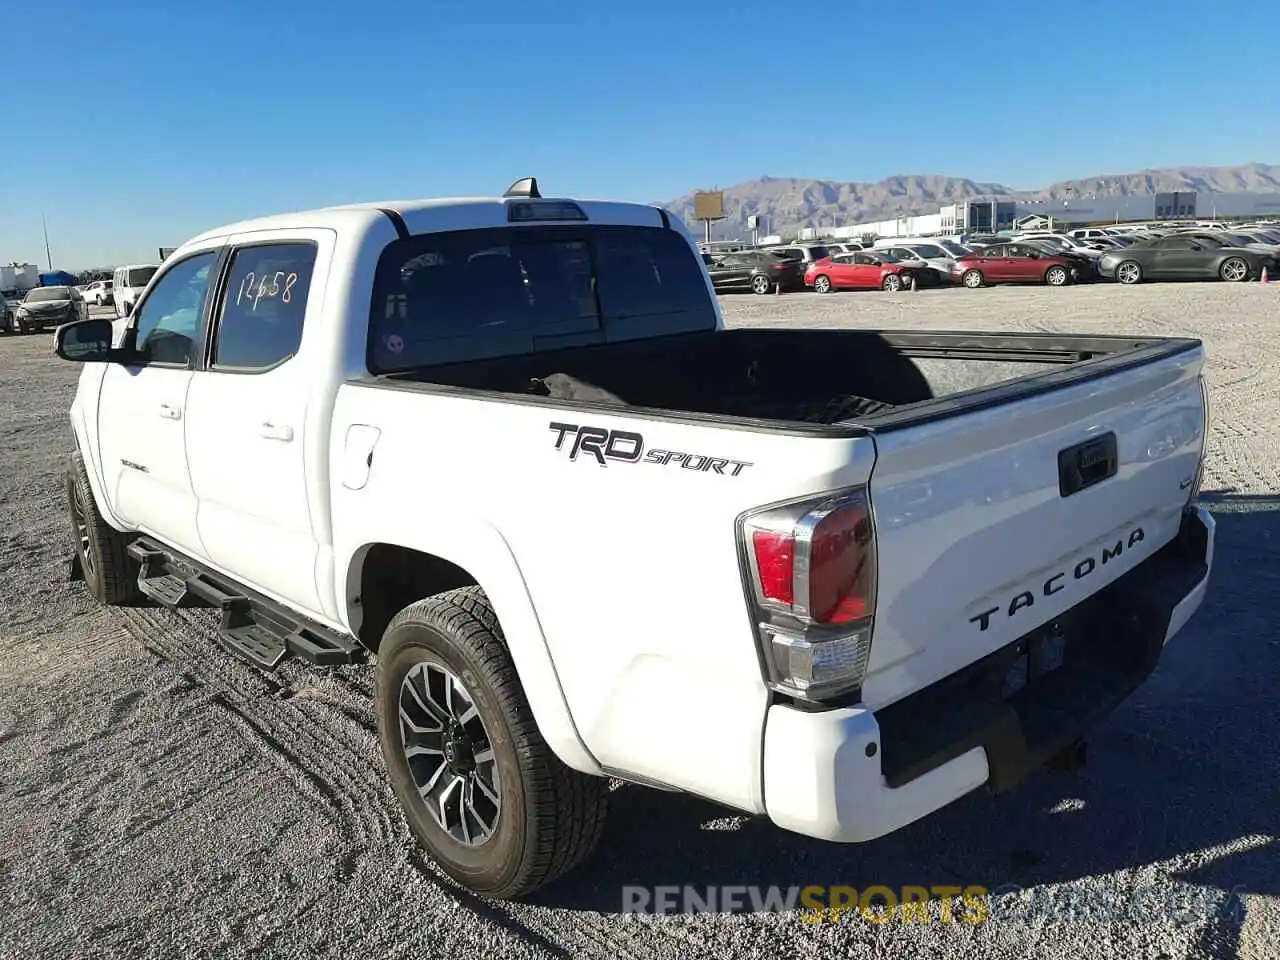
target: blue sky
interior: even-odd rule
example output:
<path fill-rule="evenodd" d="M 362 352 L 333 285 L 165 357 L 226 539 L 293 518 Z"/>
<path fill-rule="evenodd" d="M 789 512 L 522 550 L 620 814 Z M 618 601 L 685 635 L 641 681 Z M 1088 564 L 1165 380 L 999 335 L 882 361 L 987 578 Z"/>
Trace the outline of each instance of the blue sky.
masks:
<path fill-rule="evenodd" d="M 534 174 L 549 192 L 650 201 L 766 175 L 868 180 L 898 173 L 942 173 L 1034 187 L 1057 179 L 1158 166 L 1280 160 L 1274 20 L 1264 9 L 1224 8 L 1221 3 L 1077 0 L 1066 4 L 849 0 L 836 4 L 648 0 L 642 3 L 510 2 L 331 3 L 295 0 L 99 4 L 70 0 L 41 12 L 28 4 L 5 4 L 0 19 L 7 54 L 1 63 L 0 261 L 45 262 L 39 217 L 46 214 L 55 267 L 76 269 L 152 256 L 200 230 L 246 216 L 356 200 L 499 192 L 519 176 Z M 25 56 L 23 30 L 61 22 L 63 57 Z"/>

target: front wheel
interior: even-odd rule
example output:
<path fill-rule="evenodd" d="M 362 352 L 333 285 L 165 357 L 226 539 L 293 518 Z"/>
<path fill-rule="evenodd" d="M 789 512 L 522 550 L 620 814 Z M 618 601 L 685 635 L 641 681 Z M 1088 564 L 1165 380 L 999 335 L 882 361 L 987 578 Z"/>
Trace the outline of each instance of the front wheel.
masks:
<path fill-rule="evenodd" d="M 75 558 L 89 592 L 96 600 L 106 605 L 134 605 L 143 598 L 138 585 L 139 564 L 128 555 L 127 548 L 133 536 L 116 530 L 107 523 L 97 507 L 83 461 L 77 452 L 67 470 L 66 484 Z"/>
<path fill-rule="evenodd" d="M 1067 270 L 1061 266 L 1052 266 L 1045 272 L 1045 283 L 1051 286 L 1061 286 L 1067 284 L 1069 277 Z"/>
<path fill-rule="evenodd" d="M 817 293 L 826 294 L 832 292 L 832 287 L 830 279 L 825 275 L 819 275 L 814 282 L 814 288 Z"/>
<path fill-rule="evenodd" d="M 763 275 L 755 275 L 751 281 L 751 288 L 753 292 L 758 295 L 768 294 L 771 290 L 773 286 L 769 278 Z"/>
<path fill-rule="evenodd" d="M 1248 263 L 1242 257 L 1229 257 L 1220 265 L 1219 274 L 1222 281 L 1229 282 L 1242 282 L 1247 280 L 1250 272 Z"/>
<path fill-rule="evenodd" d="M 502 900 L 522 896 L 568 872 L 589 855 L 599 838 L 606 813 L 608 780 L 573 771 L 559 760 L 539 733 L 492 607 L 479 587 L 466 587 L 418 601 L 396 615 L 386 629 L 378 651 L 376 697 L 379 745 L 395 792 L 414 836 L 447 875 L 479 895 Z"/>
<path fill-rule="evenodd" d="M 898 292 L 902 289 L 903 283 L 901 276 L 895 273 L 886 275 L 882 282 L 882 289 L 888 292 Z"/>
<path fill-rule="evenodd" d="M 971 269 L 964 272 L 962 279 L 963 286 L 972 289 L 980 288 L 985 282 L 984 277 L 981 271 L 976 269 Z"/>

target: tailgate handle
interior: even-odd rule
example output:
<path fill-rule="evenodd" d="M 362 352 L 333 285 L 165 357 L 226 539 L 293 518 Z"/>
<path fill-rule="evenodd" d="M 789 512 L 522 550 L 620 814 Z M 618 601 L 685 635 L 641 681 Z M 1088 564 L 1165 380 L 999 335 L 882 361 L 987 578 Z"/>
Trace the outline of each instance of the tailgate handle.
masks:
<path fill-rule="evenodd" d="M 1066 497 L 1108 479 L 1117 473 L 1118 465 L 1117 437 L 1113 431 L 1064 449 L 1058 453 L 1060 496 Z"/>

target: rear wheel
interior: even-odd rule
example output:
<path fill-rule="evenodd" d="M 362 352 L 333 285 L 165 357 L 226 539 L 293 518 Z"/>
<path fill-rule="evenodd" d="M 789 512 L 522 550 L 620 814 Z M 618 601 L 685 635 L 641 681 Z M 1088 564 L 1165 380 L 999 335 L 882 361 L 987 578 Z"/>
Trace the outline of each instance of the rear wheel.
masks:
<path fill-rule="evenodd" d="M 496 615 L 480 587 L 466 587 L 418 601 L 395 615 L 384 634 L 377 656 L 376 700 L 379 744 L 394 790 L 414 836 L 447 875 L 476 894 L 501 899 L 523 896 L 573 868 L 592 851 L 600 835 L 606 811 L 608 780 L 573 771 L 557 758 L 539 732 L 509 654 Z"/>
<path fill-rule="evenodd" d="M 882 281 L 882 289 L 888 292 L 897 292 L 902 289 L 903 283 L 901 276 L 896 273 L 892 273 L 885 276 Z"/>
<path fill-rule="evenodd" d="M 774 285 L 767 276 L 761 275 L 754 275 L 751 280 L 751 289 L 756 295 L 761 295 L 770 293 Z"/>
<path fill-rule="evenodd" d="M 1067 271 L 1064 267 L 1055 265 L 1049 268 L 1045 274 L 1045 283 L 1052 286 L 1061 286 L 1066 284 L 1069 279 L 1069 275 Z"/>
<path fill-rule="evenodd" d="M 1250 272 L 1248 263 L 1242 257 L 1230 257 L 1221 264 L 1219 271 L 1219 277 L 1226 282 L 1242 282 L 1247 280 Z"/>
<path fill-rule="evenodd" d="M 826 294 L 831 292 L 833 288 L 829 277 L 825 275 L 819 275 L 814 282 L 814 287 L 815 291 L 821 294 Z"/>
<path fill-rule="evenodd" d="M 981 271 L 977 269 L 969 269 L 962 275 L 962 284 L 968 288 L 973 289 L 981 287 L 984 283 L 985 279 Z"/>

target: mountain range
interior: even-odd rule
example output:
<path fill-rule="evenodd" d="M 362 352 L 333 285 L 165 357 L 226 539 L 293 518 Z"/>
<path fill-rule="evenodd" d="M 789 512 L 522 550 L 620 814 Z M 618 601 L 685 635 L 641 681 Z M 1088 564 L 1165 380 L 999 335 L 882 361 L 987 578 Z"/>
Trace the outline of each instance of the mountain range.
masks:
<path fill-rule="evenodd" d="M 725 237 L 747 237 L 746 217 L 761 214 L 763 230 L 774 235 L 805 227 L 834 226 L 936 212 L 938 206 L 969 199 L 1062 200 L 1151 194 L 1161 192 L 1233 193 L 1280 192 L 1280 165 L 1250 163 L 1239 165 L 1151 169 L 1128 173 L 1099 175 L 1054 183 L 1041 189 L 1019 189 L 1003 184 L 935 174 L 896 175 L 876 182 L 846 182 L 765 176 L 723 188 L 727 219 L 713 224 L 713 234 Z M 695 190 L 663 204 L 701 233 L 701 225 L 693 221 Z"/>

